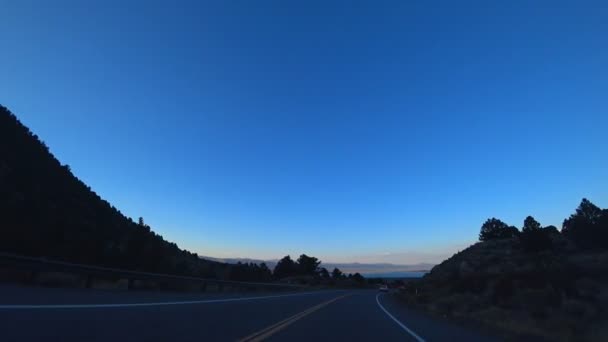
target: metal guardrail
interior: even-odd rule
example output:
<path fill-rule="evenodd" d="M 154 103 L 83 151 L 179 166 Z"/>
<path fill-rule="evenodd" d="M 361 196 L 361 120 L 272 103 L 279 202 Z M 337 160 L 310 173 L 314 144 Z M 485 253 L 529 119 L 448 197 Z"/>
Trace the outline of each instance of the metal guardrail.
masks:
<path fill-rule="evenodd" d="M 92 287 L 93 281 L 98 278 L 104 279 L 113 278 L 128 279 L 128 289 L 133 289 L 133 284 L 135 280 L 158 282 L 167 282 L 200 285 L 200 290 L 203 291 L 207 290 L 208 285 L 217 285 L 217 290 L 222 291 L 227 288 L 232 288 L 244 290 L 269 289 L 270 290 L 298 290 L 305 287 L 301 285 L 274 283 L 243 282 L 184 276 L 127 270 L 50 260 L 44 258 L 28 257 L 5 253 L 0 253 L 0 268 L 32 272 L 33 275 L 43 272 L 57 272 L 71 274 L 86 277 L 85 287 Z"/>

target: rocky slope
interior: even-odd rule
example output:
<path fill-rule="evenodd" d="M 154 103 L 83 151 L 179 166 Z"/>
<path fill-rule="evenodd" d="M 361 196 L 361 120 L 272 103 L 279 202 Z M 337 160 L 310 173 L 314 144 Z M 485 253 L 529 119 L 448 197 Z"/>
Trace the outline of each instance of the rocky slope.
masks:
<path fill-rule="evenodd" d="M 551 234 L 551 249 L 535 252 L 527 252 L 519 237 L 479 242 L 456 254 L 435 267 L 420 281 L 412 284 L 400 293 L 401 297 L 410 304 L 434 313 L 481 324 L 505 332 L 515 340 L 522 336 L 559 341 L 608 341 L 608 250 L 580 248 L 561 234 Z"/>

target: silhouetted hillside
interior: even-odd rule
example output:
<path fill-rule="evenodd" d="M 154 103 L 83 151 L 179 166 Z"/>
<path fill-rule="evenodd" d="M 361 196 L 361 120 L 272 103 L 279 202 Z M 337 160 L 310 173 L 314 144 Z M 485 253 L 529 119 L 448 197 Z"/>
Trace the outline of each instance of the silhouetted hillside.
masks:
<path fill-rule="evenodd" d="M 487 220 L 482 226 L 480 236 L 481 241 L 456 254 L 435 267 L 419 281 L 402 292 L 403 297 L 410 303 L 439 314 L 474 320 L 506 331 L 559 341 L 605 341 L 608 336 L 608 275 L 608 213 L 584 198 L 576 212 L 564 221 L 561 232 L 554 226 L 543 227 L 530 216 L 526 217 L 521 231 L 494 218 Z"/>
<path fill-rule="evenodd" d="M 136 223 L 99 196 L 70 172 L 69 166 L 61 164 L 50 152 L 48 147 L 7 109 L 0 105 L 0 252 L 8 252 L 23 255 L 45 257 L 73 262 L 145 271 L 211 277 L 229 276 L 231 266 L 216 262 L 199 259 L 197 255 L 181 249 L 174 243 L 167 242 L 140 219 Z M 255 270 L 245 272 L 248 280 L 267 280 L 267 274 L 258 275 Z M 247 266 L 239 266 L 239 270 Z"/>

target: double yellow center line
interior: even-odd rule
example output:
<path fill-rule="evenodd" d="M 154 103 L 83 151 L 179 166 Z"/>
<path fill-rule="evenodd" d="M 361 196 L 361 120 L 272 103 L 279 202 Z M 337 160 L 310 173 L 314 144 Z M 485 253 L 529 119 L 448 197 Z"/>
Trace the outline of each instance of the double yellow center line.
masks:
<path fill-rule="evenodd" d="M 262 341 L 284 329 L 288 326 L 299 320 L 324 307 L 336 301 L 345 297 L 349 296 L 351 294 L 346 294 L 332 299 L 325 302 L 319 304 L 286 319 L 276 323 L 270 326 L 238 340 L 238 342 L 257 342 Z"/>

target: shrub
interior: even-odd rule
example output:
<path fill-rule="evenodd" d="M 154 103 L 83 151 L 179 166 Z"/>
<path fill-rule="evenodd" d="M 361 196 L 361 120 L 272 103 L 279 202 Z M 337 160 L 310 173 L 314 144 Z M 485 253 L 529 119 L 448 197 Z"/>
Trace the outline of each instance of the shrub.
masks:
<path fill-rule="evenodd" d="M 608 248 L 608 210 L 603 210 L 591 203 L 588 199 L 584 198 L 581 202 L 575 213 L 563 222 L 562 233 L 567 237 L 574 241 L 579 247 L 586 248 Z"/>
<path fill-rule="evenodd" d="M 535 229 L 527 230 L 523 231 L 520 237 L 524 251 L 532 253 L 552 249 L 552 240 L 550 236 L 552 230 L 547 230 L 543 229 Z"/>
<path fill-rule="evenodd" d="M 516 227 L 510 226 L 498 219 L 494 218 L 490 218 L 482 225 L 479 236 L 479 241 L 485 241 L 499 239 L 511 238 L 517 236 L 519 232 Z"/>

